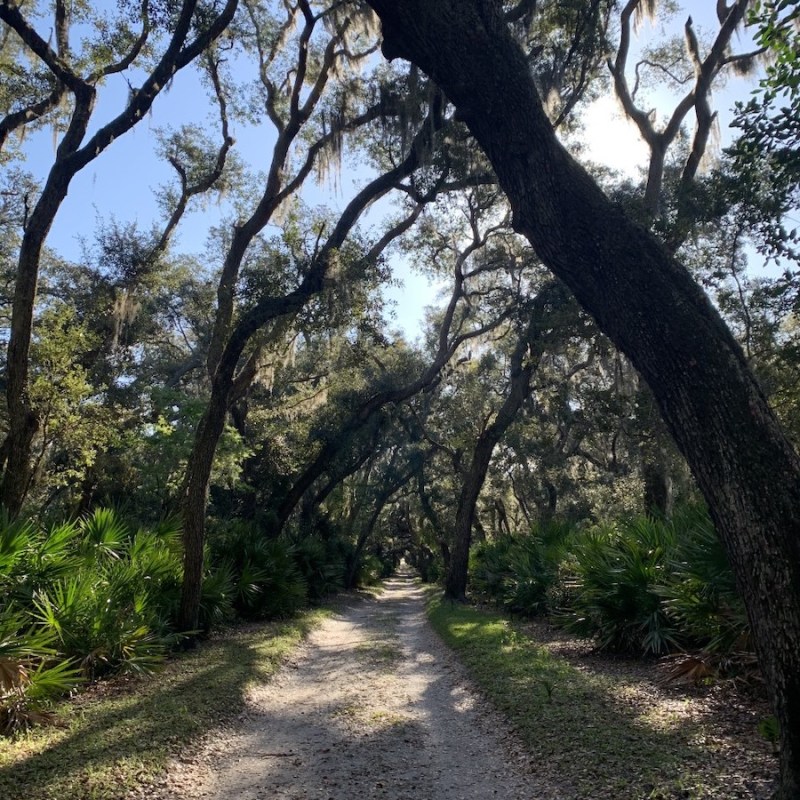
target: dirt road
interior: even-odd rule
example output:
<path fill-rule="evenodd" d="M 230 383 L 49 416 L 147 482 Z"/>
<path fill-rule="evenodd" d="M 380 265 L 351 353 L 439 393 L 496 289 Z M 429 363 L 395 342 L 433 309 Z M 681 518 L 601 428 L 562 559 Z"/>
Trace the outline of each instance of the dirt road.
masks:
<path fill-rule="evenodd" d="M 557 789 L 537 786 L 525 772 L 526 759 L 500 719 L 469 690 L 461 667 L 429 627 L 424 616 L 422 592 L 406 574 L 388 580 L 383 593 L 375 599 L 354 600 L 316 630 L 274 680 L 253 690 L 242 724 L 229 735 L 212 740 L 198 756 L 174 763 L 161 797 L 257 800 L 364 800 L 371 797 L 392 800 L 474 800 L 488 798 L 523 800 L 559 797 Z"/>

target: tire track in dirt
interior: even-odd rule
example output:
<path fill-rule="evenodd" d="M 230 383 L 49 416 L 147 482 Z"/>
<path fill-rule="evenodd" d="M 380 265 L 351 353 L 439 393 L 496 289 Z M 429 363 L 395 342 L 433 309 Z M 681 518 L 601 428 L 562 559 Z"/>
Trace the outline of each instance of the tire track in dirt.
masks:
<path fill-rule="evenodd" d="M 562 797 L 557 787 L 538 785 L 526 769 L 529 759 L 497 714 L 470 689 L 460 664 L 426 623 L 423 592 L 406 573 L 388 580 L 383 593 L 375 599 L 353 601 L 314 631 L 288 664 L 268 683 L 253 689 L 248 700 L 248 710 L 235 730 L 210 739 L 202 751 L 190 759 L 175 761 L 157 797 L 255 800 L 472 800 L 487 798 L 524 800 Z"/>

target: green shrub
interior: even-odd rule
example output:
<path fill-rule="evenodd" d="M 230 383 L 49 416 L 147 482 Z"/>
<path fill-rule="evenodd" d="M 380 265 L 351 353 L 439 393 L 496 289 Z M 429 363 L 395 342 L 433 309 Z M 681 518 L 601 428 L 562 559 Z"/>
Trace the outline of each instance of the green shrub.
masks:
<path fill-rule="evenodd" d="M 234 605 L 238 594 L 247 593 L 249 587 L 245 582 L 248 578 L 237 577 L 233 565 L 229 562 L 223 562 L 214 568 L 206 569 L 201 587 L 200 614 L 199 621 L 201 630 L 207 633 L 214 627 L 222 624 L 234 617 Z"/>
<path fill-rule="evenodd" d="M 79 526 L 72 522 L 54 526 L 48 530 L 36 527 L 32 522 L 20 519 L 10 520 L 4 512 L 0 516 L 0 597 L 4 603 L 17 602 L 23 607 L 29 607 L 37 589 L 74 572 L 86 561 L 79 551 L 81 532 Z"/>
<path fill-rule="evenodd" d="M 662 590 L 665 610 L 675 628 L 681 632 L 681 644 L 692 653 L 677 661 L 671 672 L 671 678 L 697 682 L 722 675 L 735 675 L 739 677 L 755 677 L 758 673 L 749 623 L 743 602 L 736 589 L 733 573 L 709 515 L 702 506 L 683 509 L 673 519 L 677 537 L 677 546 L 670 563 L 671 577 Z"/>
<path fill-rule="evenodd" d="M 0 612 L 0 734 L 7 735 L 26 729 L 35 724 L 50 721 L 52 717 L 49 708 L 51 701 L 71 691 L 81 680 L 80 672 L 67 660 L 57 656 L 52 633 L 34 626 L 26 627 L 28 621 L 25 615 L 7 604 Z"/>
<path fill-rule="evenodd" d="M 733 668 L 752 669 L 753 657 L 747 617 L 724 552 L 707 511 L 701 506 L 681 507 L 669 521 L 641 517 L 600 525 L 583 532 L 557 522 L 534 529 L 528 536 L 510 536 L 477 545 L 472 551 L 470 565 L 471 584 L 474 594 L 504 607 L 509 612 L 530 615 L 550 613 L 565 627 L 580 636 L 593 639 L 601 649 L 660 654 L 681 650 L 699 654 L 684 662 L 685 673 L 700 677 Z"/>
<path fill-rule="evenodd" d="M 559 616 L 560 621 L 570 631 L 586 638 L 593 638 L 601 649 L 656 654 L 665 653 L 678 645 L 677 633 L 664 607 L 663 591 L 668 579 L 668 569 L 676 547 L 674 529 L 670 524 L 652 518 L 640 517 L 612 525 L 608 524 L 594 527 L 577 540 L 573 550 L 575 573 L 571 580 L 570 608 Z"/>
<path fill-rule="evenodd" d="M 155 531 L 132 533 L 113 511 L 100 509 L 74 525 L 80 533 L 77 537 L 62 534 L 64 540 L 76 548 L 79 560 L 71 573 L 38 587 L 32 598 L 32 615 L 37 624 L 54 635 L 60 653 L 76 662 L 88 678 L 92 679 L 109 672 L 122 670 L 151 671 L 162 661 L 168 648 L 174 640 L 169 622 L 177 604 L 181 571 L 177 527 L 166 525 Z"/>
<path fill-rule="evenodd" d="M 377 584 L 385 577 L 386 566 L 382 560 L 375 554 L 366 554 L 360 559 L 355 576 L 355 586 L 373 586 Z"/>
<path fill-rule="evenodd" d="M 307 603 L 308 585 L 296 562 L 294 546 L 284 539 L 269 539 L 254 525 L 237 519 L 218 529 L 211 538 L 211 561 L 225 565 L 217 569 L 226 572 L 232 584 L 233 607 L 243 617 L 268 619 L 292 614 Z"/>
<path fill-rule="evenodd" d="M 708 513 L 701 507 L 683 509 L 673 521 L 677 534 L 677 545 L 670 562 L 672 578 L 663 589 L 666 609 L 675 626 L 685 633 L 687 646 L 700 647 L 711 652 L 724 653 L 751 649 L 748 621 L 744 605 L 736 589 L 734 577 L 726 555 Z"/>
<path fill-rule="evenodd" d="M 568 629 L 580 635 L 595 639 L 601 648 L 659 654 L 677 650 L 701 654 L 684 661 L 686 675 L 705 677 L 724 668 L 735 668 L 737 663 L 748 670 L 752 670 L 753 656 L 746 611 L 736 589 L 732 571 L 708 513 L 703 507 L 690 506 L 677 510 L 669 522 L 643 517 L 595 528 L 578 541 L 573 549 L 574 563 L 569 607 L 560 617 Z"/>
<path fill-rule="evenodd" d="M 262 550 L 264 557 L 261 568 L 259 613 L 266 618 L 273 618 L 291 615 L 306 605 L 308 597 L 308 585 L 296 563 L 294 547 L 284 540 L 273 540 L 262 543 Z"/>
<path fill-rule="evenodd" d="M 514 538 L 509 536 L 481 542 L 471 549 L 469 567 L 470 585 L 472 592 L 483 599 L 502 603 L 506 584 L 512 574 L 510 563 L 510 552 L 514 545 Z"/>
<path fill-rule="evenodd" d="M 294 560 L 307 585 L 308 598 L 313 602 L 318 602 L 342 589 L 344 585 L 345 573 L 345 560 L 337 539 L 324 540 L 316 535 L 294 538 Z"/>
<path fill-rule="evenodd" d="M 171 624 L 178 603 L 181 577 L 180 538 L 176 525 L 167 522 L 151 530 L 133 533 L 113 511 L 101 509 L 80 520 L 52 525 L 46 528 L 25 521 L 0 518 L 0 729 L 12 731 L 46 718 L 48 702 L 73 688 L 80 679 L 90 679 L 119 670 L 150 671 L 156 668 L 175 639 Z"/>
<path fill-rule="evenodd" d="M 564 522 L 553 521 L 535 527 L 527 536 L 507 537 L 479 545 L 472 554 L 470 571 L 472 588 L 477 593 L 493 600 L 511 612 L 531 616 L 552 612 L 562 604 L 563 592 L 563 565 L 568 559 L 568 547 L 573 534 L 573 526 Z"/>

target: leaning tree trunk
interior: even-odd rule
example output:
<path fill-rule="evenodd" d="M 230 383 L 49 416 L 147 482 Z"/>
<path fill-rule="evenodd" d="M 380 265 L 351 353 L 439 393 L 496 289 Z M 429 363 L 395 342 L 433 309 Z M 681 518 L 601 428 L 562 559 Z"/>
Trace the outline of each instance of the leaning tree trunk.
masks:
<path fill-rule="evenodd" d="M 543 111 L 523 53 L 511 37 L 502 16 L 502 4 L 492 0 L 368 0 L 383 20 L 384 55 L 412 60 L 439 84 L 491 161 L 512 206 L 515 229 L 527 237 L 540 257 L 569 287 L 619 349 L 627 355 L 653 391 L 666 424 L 690 466 L 704 496 L 730 560 L 751 621 L 757 650 L 781 728 L 781 799 L 800 798 L 800 460 L 778 424 L 734 337 L 686 269 L 651 235 L 611 202 L 559 143 Z"/>
<path fill-rule="evenodd" d="M 178 624 L 178 629 L 185 632 L 197 631 L 199 618 L 204 564 L 205 518 L 210 479 L 217 446 L 223 433 L 235 381 L 236 368 L 243 352 L 252 335 L 269 321 L 296 312 L 312 296 L 321 290 L 325 266 L 319 263 L 306 277 L 296 290 L 283 297 L 265 299 L 257 308 L 241 319 L 231 334 L 224 348 L 213 378 L 210 399 L 196 431 L 193 446 L 187 465 L 182 513 L 184 550 L 183 559 L 184 570 Z"/>
<path fill-rule="evenodd" d="M 453 536 L 453 546 L 451 550 L 445 581 L 445 596 L 455 600 L 465 600 L 468 580 L 469 551 L 472 537 L 472 530 L 478 497 L 482 488 L 494 448 L 500 440 L 502 434 L 493 424 L 482 432 L 474 449 L 472 459 L 464 479 L 459 497 Z M 508 425 L 513 419 L 513 414 L 508 420 Z"/>
<path fill-rule="evenodd" d="M 196 631 L 199 616 L 203 571 L 203 550 L 205 539 L 205 511 L 214 456 L 223 430 L 234 386 L 237 365 L 251 337 L 270 321 L 299 312 L 312 297 L 323 291 L 332 256 L 344 242 L 365 209 L 417 169 L 433 135 L 441 125 L 438 119 L 431 119 L 416 136 L 405 159 L 392 169 L 374 179 L 353 197 L 342 213 L 330 236 L 298 286 L 286 295 L 264 297 L 245 313 L 233 327 L 226 340 L 220 337 L 219 353 L 209 358 L 215 365 L 209 404 L 198 428 L 187 468 L 186 493 L 184 504 L 184 571 L 179 619 L 179 630 Z M 232 265 L 241 260 L 252 238 L 262 227 L 254 222 L 251 230 L 238 229 L 234 245 L 226 259 L 226 264 Z M 266 224 L 267 217 L 250 218 Z M 237 266 L 227 272 L 231 276 L 239 271 Z"/>
<path fill-rule="evenodd" d="M 525 400 L 529 396 L 531 379 L 542 354 L 544 324 L 551 302 L 557 305 L 565 290 L 557 284 L 551 282 L 540 293 L 535 302 L 528 325 L 522 333 L 511 357 L 511 376 L 509 392 L 493 421 L 481 433 L 474 448 L 472 458 L 462 485 L 456 515 L 453 540 L 445 583 L 445 595 L 451 599 L 463 600 L 466 595 L 469 555 L 476 505 L 496 446 L 515 419 Z"/>
<path fill-rule="evenodd" d="M 211 399 L 198 427 L 192 451 L 187 468 L 186 487 L 182 516 L 183 526 L 183 579 L 181 600 L 178 619 L 178 630 L 185 632 L 196 632 L 199 628 L 204 564 L 205 520 L 209 485 L 217 444 L 223 432 L 227 413 L 228 390 L 221 386 L 212 391 Z"/>

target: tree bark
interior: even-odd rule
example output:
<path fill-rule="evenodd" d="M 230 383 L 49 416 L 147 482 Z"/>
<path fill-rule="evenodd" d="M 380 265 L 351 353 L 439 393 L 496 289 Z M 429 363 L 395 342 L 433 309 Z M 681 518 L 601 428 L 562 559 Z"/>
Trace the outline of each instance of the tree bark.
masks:
<path fill-rule="evenodd" d="M 217 444 L 223 432 L 226 418 L 228 394 L 224 386 L 215 382 L 212 396 L 196 432 L 193 448 L 187 467 L 186 493 L 183 509 L 183 578 L 181 600 L 177 624 L 178 630 L 184 632 L 196 632 L 199 628 L 204 565 L 205 519 L 209 485 Z"/>
<path fill-rule="evenodd" d="M 646 459 L 642 467 L 643 493 L 643 506 L 646 514 L 663 519 L 668 519 L 672 516 L 673 502 L 672 480 L 668 470 L 666 454 L 661 450 L 654 458 Z"/>
<path fill-rule="evenodd" d="M 690 466 L 703 493 L 729 557 L 752 624 L 756 647 L 781 727 L 781 761 L 780 798 L 800 798 L 800 460 L 780 428 L 729 329 L 690 275 L 651 234 L 627 218 L 558 142 L 543 111 L 522 52 L 507 31 L 500 2 L 490 0 L 368 0 L 382 19 L 386 57 L 403 57 L 418 65 L 439 84 L 488 156 L 513 207 L 515 229 L 527 237 L 539 256 L 569 287 L 619 349 L 627 355 L 653 391 L 666 424 Z"/>

